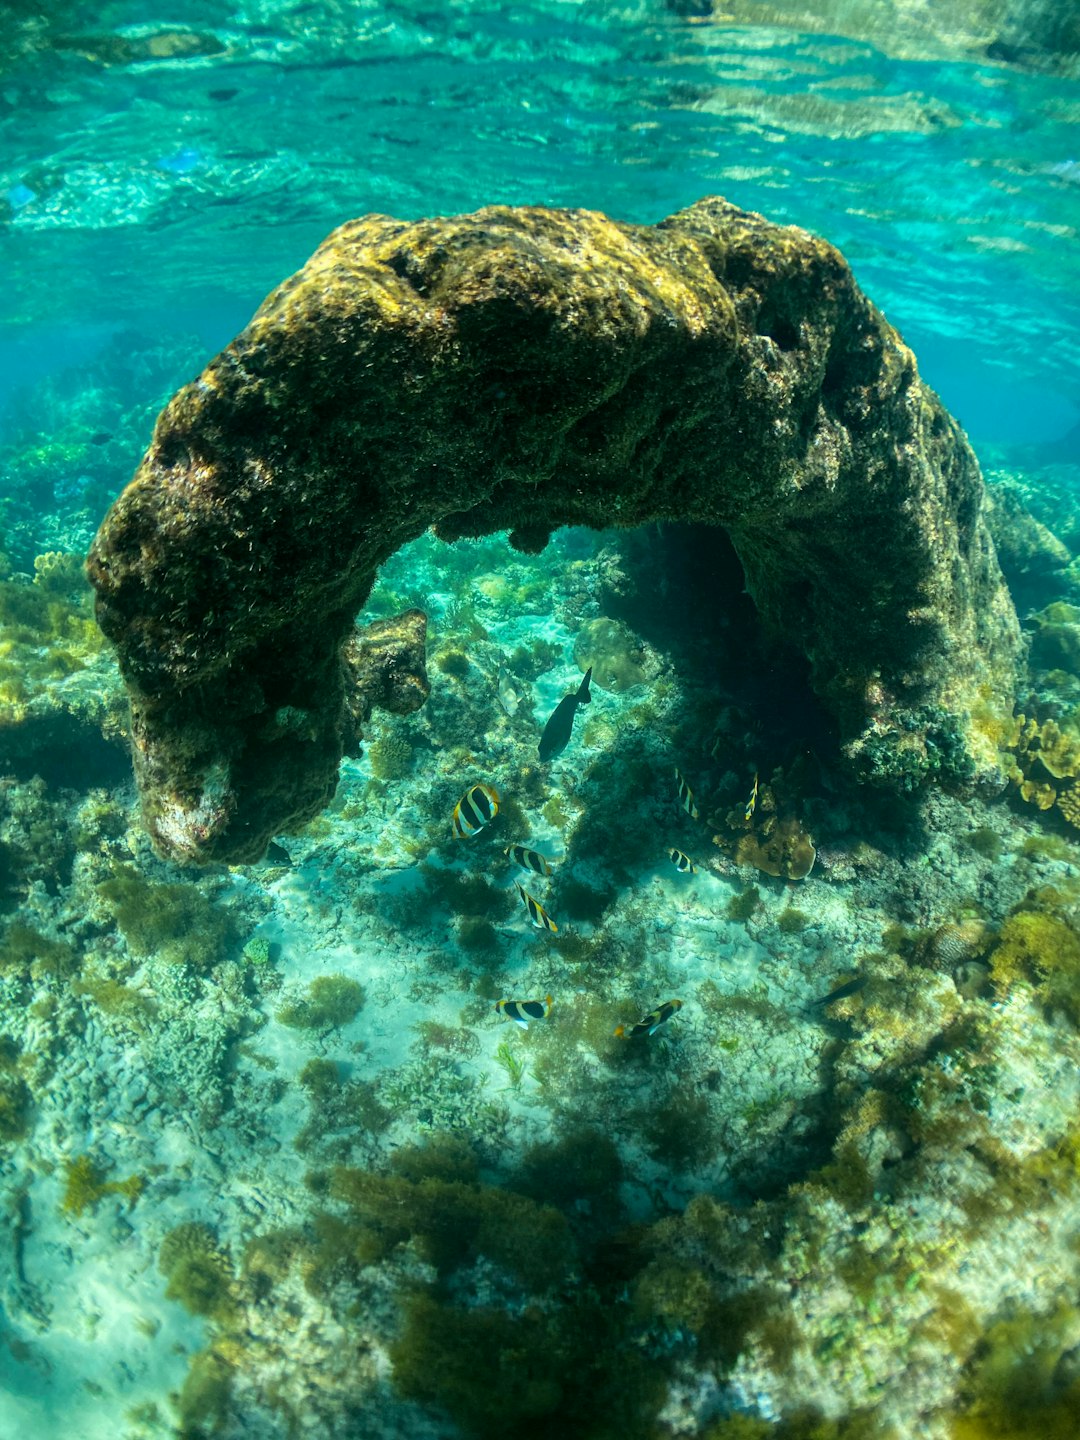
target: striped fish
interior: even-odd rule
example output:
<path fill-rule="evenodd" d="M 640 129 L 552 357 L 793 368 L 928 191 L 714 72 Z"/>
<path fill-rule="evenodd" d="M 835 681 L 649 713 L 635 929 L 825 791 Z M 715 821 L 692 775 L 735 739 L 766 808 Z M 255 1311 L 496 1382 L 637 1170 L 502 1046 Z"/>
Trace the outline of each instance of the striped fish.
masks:
<path fill-rule="evenodd" d="M 479 782 L 470 788 L 461 798 L 453 810 L 452 825 L 454 838 L 459 839 L 473 836 L 493 819 L 499 809 L 499 794 L 495 788 Z"/>
<path fill-rule="evenodd" d="M 504 999 L 495 1003 L 495 1010 L 524 1029 L 528 1028 L 530 1021 L 546 1019 L 550 1012 L 552 1004 L 552 997 L 549 993 L 541 1000 L 520 1000 Z"/>
<path fill-rule="evenodd" d="M 669 850 L 669 856 L 676 869 L 684 873 L 696 874 L 698 868 L 686 854 L 677 848 L 673 848 Z"/>
<path fill-rule="evenodd" d="M 538 875 L 549 876 L 552 872 L 552 866 L 547 858 L 536 851 L 520 844 L 514 844 L 504 849 L 504 854 L 511 859 L 513 863 L 524 869 L 529 870 Z"/>
<path fill-rule="evenodd" d="M 528 894 L 521 885 L 517 884 L 516 888 L 533 927 L 546 929 L 553 933 L 557 932 L 558 926 L 534 897 Z"/>
<path fill-rule="evenodd" d="M 677 998 L 663 1003 L 634 1025 L 617 1027 L 613 1034 L 620 1037 L 633 1038 L 641 1036 L 651 1036 L 683 1006 L 683 1002 Z"/>
<path fill-rule="evenodd" d="M 699 819 L 699 813 L 691 790 L 680 770 L 676 766 L 675 773 L 677 782 L 679 803 L 685 812 L 693 819 Z"/>

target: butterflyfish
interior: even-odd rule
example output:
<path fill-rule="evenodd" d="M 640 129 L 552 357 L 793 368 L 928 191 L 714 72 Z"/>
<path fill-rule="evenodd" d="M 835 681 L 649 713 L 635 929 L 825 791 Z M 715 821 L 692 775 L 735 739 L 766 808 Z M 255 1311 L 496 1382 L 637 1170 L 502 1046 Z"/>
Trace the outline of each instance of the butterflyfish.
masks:
<path fill-rule="evenodd" d="M 524 1000 L 503 999 L 495 1003 L 495 1010 L 521 1027 L 527 1029 L 531 1021 L 546 1019 L 550 1012 L 552 1004 L 552 997 L 549 993 L 544 999 Z"/>
<path fill-rule="evenodd" d="M 513 863 L 538 875 L 549 876 L 552 872 L 552 866 L 548 858 L 536 851 L 520 844 L 514 844 L 504 849 L 504 854 L 511 859 Z"/>
<path fill-rule="evenodd" d="M 589 666 L 577 690 L 564 696 L 550 716 L 542 733 L 538 748 L 539 758 L 543 763 L 562 753 L 570 741 L 574 720 L 578 706 L 591 703 L 590 683 L 593 667 Z"/>
<path fill-rule="evenodd" d="M 461 798 L 453 810 L 452 825 L 454 838 L 459 839 L 473 836 L 488 824 L 499 811 L 499 794 L 495 788 L 479 782 L 470 788 Z"/>
<path fill-rule="evenodd" d="M 759 789 L 759 779 L 758 772 L 755 771 L 752 788 L 745 808 L 744 819 L 749 822 L 754 813 L 757 802 Z"/>
<path fill-rule="evenodd" d="M 680 770 L 676 766 L 675 773 L 677 782 L 679 802 L 684 811 L 693 819 L 699 819 L 699 813 L 691 790 Z"/>
<path fill-rule="evenodd" d="M 643 1036 L 651 1036 L 678 1011 L 682 1008 L 683 1002 L 678 999 L 670 999 L 659 1006 L 634 1025 L 617 1027 L 614 1033 L 617 1037 L 632 1038 Z"/>
<path fill-rule="evenodd" d="M 554 934 L 559 928 L 540 903 L 519 884 L 516 887 L 523 905 L 534 927 L 546 929 Z"/>
<path fill-rule="evenodd" d="M 669 856 L 676 869 L 684 873 L 696 874 L 698 868 L 686 854 L 677 848 L 673 848 L 669 850 Z"/>

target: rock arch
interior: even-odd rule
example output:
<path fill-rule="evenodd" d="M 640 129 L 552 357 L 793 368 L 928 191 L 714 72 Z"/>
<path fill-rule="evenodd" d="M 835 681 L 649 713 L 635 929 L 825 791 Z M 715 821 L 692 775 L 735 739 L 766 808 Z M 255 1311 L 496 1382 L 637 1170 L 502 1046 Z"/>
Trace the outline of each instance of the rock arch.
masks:
<path fill-rule="evenodd" d="M 447 539 L 508 529 L 514 546 L 538 552 L 556 527 L 675 519 L 722 527 L 732 539 L 761 614 L 809 657 L 814 687 L 837 718 L 851 764 L 864 779 L 908 789 L 927 775 L 996 777 L 996 751 L 973 715 L 1010 710 L 1019 645 L 1018 625 L 987 531 L 980 469 L 962 432 L 918 375 L 912 352 L 859 290 L 843 257 L 826 242 L 711 197 L 653 226 L 625 226 L 594 212 L 492 207 L 467 216 L 407 223 L 374 214 L 340 226 L 300 271 L 271 294 L 244 331 L 165 407 L 138 472 L 105 518 L 88 558 L 100 625 L 116 647 L 132 703 L 134 760 L 149 828 L 160 850 L 180 860 L 254 860 L 269 839 L 325 805 L 363 715 L 351 687 L 347 645 L 379 564 L 430 526 Z M 419 703 L 422 676 L 394 699 L 393 674 L 409 670 L 399 651 L 384 643 L 375 662 L 391 705 Z"/>

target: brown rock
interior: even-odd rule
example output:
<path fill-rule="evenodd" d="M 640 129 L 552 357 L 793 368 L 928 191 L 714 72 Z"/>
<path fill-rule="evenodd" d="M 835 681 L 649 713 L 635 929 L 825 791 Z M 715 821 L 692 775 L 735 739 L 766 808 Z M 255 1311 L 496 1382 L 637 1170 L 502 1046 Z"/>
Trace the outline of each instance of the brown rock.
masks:
<path fill-rule="evenodd" d="M 726 528 L 763 618 L 810 658 L 813 685 L 836 716 L 854 767 L 872 781 L 909 788 L 927 776 L 996 775 L 997 756 L 969 722 L 976 702 L 1010 711 L 1020 634 L 984 522 L 982 477 L 962 433 L 918 376 L 911 352 L 857 288 L 843 257 L 824 241 L 710 198 L 652 228 L 621 225 L 593 212 L 497 208 L 413 225 L 376 215 L 346 223 L 264 303 L 246 330 L 167 406 L 136 476 L 106 517 L 88 560 L 102 628 L 115 645 L 132 702 L 136 771 L 157 845 L 175 858 L 237 860 L 326 803 L 353 728 L 342 651 L 380 563 L 431 525 L 446 539 L 507 529 L 518 548 L 537 551 L 557 526 L 678 520 Z"/>

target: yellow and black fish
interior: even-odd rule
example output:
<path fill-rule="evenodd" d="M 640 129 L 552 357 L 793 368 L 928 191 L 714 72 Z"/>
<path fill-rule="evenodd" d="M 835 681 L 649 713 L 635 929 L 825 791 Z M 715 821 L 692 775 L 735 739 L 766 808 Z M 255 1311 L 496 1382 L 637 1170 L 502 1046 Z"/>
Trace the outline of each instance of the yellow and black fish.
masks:
<path fill-rule="evenodd" d="M 546 929 L 553 933 L 557 932 L 558 926 L 534 897 L 528 894 L 521 885 L 517 884 L 516 888 L 530 920 L 534 927 Z"/>
<path fill-rule="evenodd" d="M 759 789 L 759 779 L 758 772 L 755 770 L 752 789 L 745 808 L 744 817 L 745 821 L 750 821 L 754 813 L 757 802 Z"/>
<path fill-rule="evenodd" d="M 505 1017 L 511 1020 L 522 1028 L 527 1029 L 531 1021 L 546 1019 L 550 1012 L 552 1004 L 552 997 L 549 993 L 541 1000 L 520 1000 L 504 999 L 496 1002 L 494 1009 Z"/>
<path fill-rule="evenodd" d="M 495 788 L 479 782 L 470 788 L 460 800 L 453 811 L 452 824 L 454 838 L 459 839 L 473 836 L 490 822 L 498 812 L 500 796 Z"/>
<path fill-rule="evenodd" d="M 678 788 L 679 803 L 686 813 L 693 819 L 699 819 L 699 812 L 696 806 L 693 794 L 680 770 L 676 767 L 675 772 Z"/>
<path fill-rule="evenodd" d="M 549 860 L 538 852 L 521 844 L 515 844 L 505 848 L 504 852 L 516 865 L 539 875 L 548 876 L 552 874 L 552 866 Z"/>
<path fill-rule="evenodd" d="M 638 1022 L 630 1026 L 618 1026 L 614 1032 L 617 1037 L 634 1038 L 641 1036 L 651 1036 L 682 1007 L 683 1002 L 677 998 L 664 1002 Z"/>
<path fill-rule="evenodd" d="M 669 850 L 669 856 L 676 869 L 684 873 L 696 874 L 698 868 L 686 854 L 677 848 L 673 848 Z"/>

